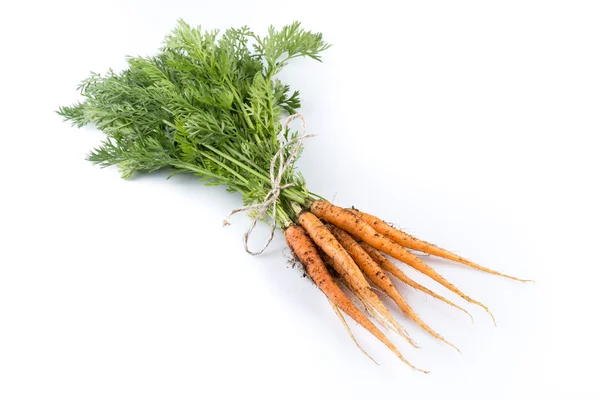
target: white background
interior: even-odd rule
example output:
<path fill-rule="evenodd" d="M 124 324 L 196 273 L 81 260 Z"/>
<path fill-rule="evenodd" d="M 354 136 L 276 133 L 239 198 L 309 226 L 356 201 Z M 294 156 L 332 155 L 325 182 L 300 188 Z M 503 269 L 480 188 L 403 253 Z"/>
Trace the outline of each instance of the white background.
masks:
<path fill-rule="evenodd" d="M 219 399 L 224 398 L 311 399 L 532 399 L 556 395 L 579 399 L 598 399 L 598 266 L 598 134 L 600 126 L 600 8 L 596 1 L 422 1 L 418 2 L 232 1 L 92 1 L 6 2 L 0 8 L 2 133 L 0 218 L 0 399 Z M 167 181 L 165 171 L 123 182 L 114 168 L 101 170 L 83 159 L 103 136 L 91 128 L 75 130 L 54 114 L 56 107 L 77 101 L 76 85 L 92 71 L 124 68 L 124 55 L 151 55 L 178 18 L 210 28 L 248 25 L 258 32 L 298 19 L 334 44 L 321 63 L 299 60 L 281 76 L 301 93 L 310 132 L 320 135 L 310 141 L 299 165 L 312 189 L 344 206 L 354 205 L 392 221 L 415 235 L 458 252 L 489 267 L 536 280 L 537 284 L 520 284 L 428 258 L 432 265 L 468 294 L 490 306 L 498 321 L 496 329 L 483 311 L 471 305 L 475 326 L 461 313 L 411 290 L 402 290 L 424 320 L 463 350 L 462 356 L 400 317 L 423 348 L 413 351 L 398 337 L 392 338 L 412 363 L 432 371 L 428 376 L 412 371 L 352 323 L 360 343 L 381 363 L 377 367 L 354 347 L 322 294 L 296 270 L 288 268 L 284 241 L 279 233 L 264 256 L 252 257 L 244 252 L 240 239 L 250 220 L 239 215 L 231 228 L 221 228 L 222 218 L 241 201 L 219 188 L 203 187 L 195 178 L 181 175 Z M 455 301 L 460 300 L 426 279 L 411 274 Z"/>

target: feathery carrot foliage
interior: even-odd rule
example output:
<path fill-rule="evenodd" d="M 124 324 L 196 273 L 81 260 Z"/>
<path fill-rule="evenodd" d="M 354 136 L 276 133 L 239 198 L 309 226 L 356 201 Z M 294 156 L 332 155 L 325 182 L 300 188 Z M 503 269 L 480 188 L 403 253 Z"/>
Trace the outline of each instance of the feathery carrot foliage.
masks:
<path fill-rule="evenodd" d="M 226 30 L 222 35 L 217 31 L 203 31 L 180 21 L 178 25 L 165 39 L 159 53 L 152 57 L 128 57 L 128 69 L 118 73 L 111 70 L 103 75 L 94 73 L 80 84 L 79 89 L 85 100 L 72 106 L 59 108 L 58 113 L 78 127 L 92 124 L 107 135 L 107 139 L 89 154 L 88 160 L 105 167 L 117 164 L 123 178 L 129 178 L 134 172 L 151 171 L 171 167 L 175 173 L 184 172 L 194 173 L 210 185 L 226 185 L 230 191 L 241 193 L 245 204 L 260 203 L 271 189 L 269 174 L 270 163 L 280 146 L 278 135 L 282 128 L 280 121 L 283 114 L 296 112 L 300 105 L 299 93 L 275 77 L 293 58 L 309 57 L 320 61 L 320 53 L 329 47 L 319 34 L 306 31 L 296 22 L 277 31 L 272 26 L 265 37 L 260 37 L 245 27 Z M 305 203 L 311 196 L 300 173 L 290 168 L 283 177 L 282 184 L 294 183 L 283 191 L 278 204 L 278 224 L 282 228 L 294 215 L 290 202 Z M 294 139 L 299 134 L 286 128 L 282 133 L 284 142 Z M 287 148 L 285 157 L 290 156 Z"/>

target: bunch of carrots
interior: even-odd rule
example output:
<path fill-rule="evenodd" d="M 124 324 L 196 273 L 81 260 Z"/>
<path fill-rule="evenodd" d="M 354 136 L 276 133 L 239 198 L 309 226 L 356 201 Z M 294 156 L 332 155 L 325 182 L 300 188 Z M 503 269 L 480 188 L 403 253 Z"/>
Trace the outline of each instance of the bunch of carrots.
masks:
<path fill-rule="evenodd" d="M 233 211 L 249 211 L 254 220 L 252 227 L 261 220 L 271 224 L 271 239 L 276 228 L 283 230 L 288 244 L 308 275 L 329 300 L 337 314 L 345 324 L 341 311 L 352 318 L 414 369 L 372 320 L 403 336 L 412 346 L 416 345 L 404 328 L 391 314 L 375 292 L 377 290 L 391 298 L 405 315 L 434 337 L 456 348 L 428 326 L 412 309 L 392 281 L 390 275 L 408 285 L 467 313 L 464 309 L 412 280 L 385 256 L 391 256 L 426 275 L 469 302 L 489 310 L 482 304 L 466 295 L 417 257 L 412 250 L 448 259 L 488 273 L 518 279 L 490 270 L 443 249 L 406 234 L 376 217 L 353 208 L 344 210 L 307 189 L 306 182 L 294 165 L 301 153 L 304 139 L 310 136 L 290 129 L 288 122 L 299 117 L 300 95 L 275 77 L 294 58 L 305 57 L 320 60 L 320 53 L 328 48 L 320 33 L 307 32 L 296 22 L 277 30 L 271 26 L 265 36 L 259 36 L 246 27 L 228 29 L 222 34 L 218 31 L 204 31 L 180 21 L 175 29 L 167 35 L 158 54 L 151 57 L 129 57 L 127 69 L 118 73 L 111 71 L 103 75 L 94 73 L 79 86 L 84 101 L 57 110 L 59 114 L 78 127 L 92 124 L 107 135 L 106 140 L 89 154 L 88 160 L 103 167 L 117 166 L 125 180 L 138 173 L 168 168 L 174 174 L 183 173 L 194 174 L 207 185 L 221 185 L 242 196 L 244 207 Z M 281 121 L 285 114 L 290 115 L 284 125 Z"/>
<path fill-rule="evenodd" d="M 524 280 L 497 272 L 476 264 L 453 253 L 421 240 L 393 227 L 377 217 L 360 211 L 354 208 L 344 209 L 323 200 L 316 200 L 311 203 L 308 210 L 299 211 L 298 224 L 286 228 L 284 237 L 298 259 L 304 266 L 308 275 L 327 297 L 334 307 L 341 310 L 383 343 L 403 361 L 413 368 L 423 372 L 409 363 L 391 342 L 356 305 L 346 293 L 351 292 L 367 310 L 386 326 L 405 337 L 412 346 L 417 346 L 405 330 L 393 317 L 374 292 L 373 287 L 379 289 L 393 300 L 404 314 L 431 335 L 458 350 L 458 349 L 429 327 L 412 309 L 391 280 L 389 274 L 410 286 L 459 309 L 470 315 L 466 310 L 412 280 L 384 255 L 388 255 L 408 265 L 429 277 L 469 302 L 481 307 L 493 317 L 486 306 L 466 295 L 410 251 L 414 250 L 460 263 L 478 270 L 520 281 Z"/>

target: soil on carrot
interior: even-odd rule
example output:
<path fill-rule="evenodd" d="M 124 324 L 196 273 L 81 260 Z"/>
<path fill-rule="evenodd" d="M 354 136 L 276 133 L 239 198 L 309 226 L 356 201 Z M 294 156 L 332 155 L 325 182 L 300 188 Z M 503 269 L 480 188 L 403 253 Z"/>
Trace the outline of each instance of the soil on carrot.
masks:
<path fill-rule="evenodd" d="M 314 282 L 310 278 L 307 273 L 305 267 L 292 252 L 286 254 L 285 249 L 282 253 L 286 262 L 286 267 L 291 269 L 296 270 L 300 273 L 302 278 L 310 281 L 314 286 Z"/>

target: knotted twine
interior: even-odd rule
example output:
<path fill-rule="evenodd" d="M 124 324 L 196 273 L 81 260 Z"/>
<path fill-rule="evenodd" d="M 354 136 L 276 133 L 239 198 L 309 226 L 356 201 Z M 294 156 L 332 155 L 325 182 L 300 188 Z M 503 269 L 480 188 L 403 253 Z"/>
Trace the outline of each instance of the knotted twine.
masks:
<path fill-rule="evenodd" d="M 301 147 L 303 140 L 315 136 L 314 134 L 306 134 L 306 123 L 302 114 L 296 113 L 287 118 L 278 136 L 280 146 L 277 152 L 272 158 L 270 166 L 270 173 L 271 189 L 265 197 L 263 202 L 234 209 L 223 221 L 223 226 L 232 225 L 229 221 L 232 216 L 240 212 L 253 210 L 257 211 L 254 220 L 243 236 L 245 251 L 252 255 L 259 255 L 267 248 L 273 239 L 277 221 L 277 202 L 282 190 L 294 185 L 293 183 L 289 183 L 282 185 L 281 181 L 286 172 L 292 167 L 292 163 Z M 257 224 L 267 213 L 271 208 L 270 234 L 268 239 L 260 251 L 256 252 L 251 251 L 248 247 L 248 242 L 249 238 Z M 301 120 L 301 134 L 295 138 L 284 143 L 283 140 L 283 134 L 295 118 Z M 291 149 L 287 158 L 284 155 L 285 150 L 291 146 Z M 276 174 L 275 171 L 277 163 L 279 166 Z"/>

